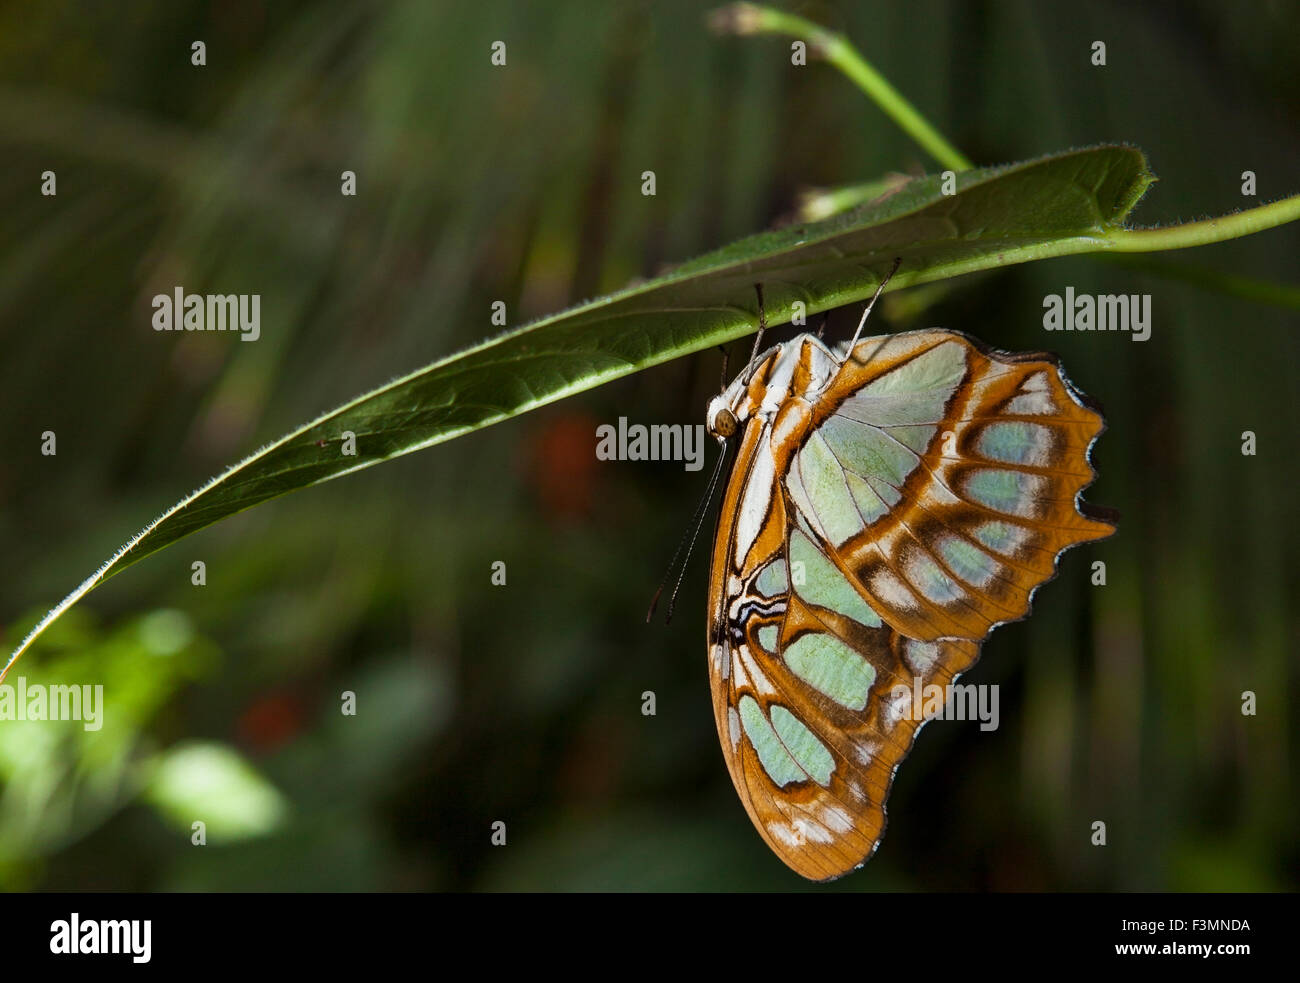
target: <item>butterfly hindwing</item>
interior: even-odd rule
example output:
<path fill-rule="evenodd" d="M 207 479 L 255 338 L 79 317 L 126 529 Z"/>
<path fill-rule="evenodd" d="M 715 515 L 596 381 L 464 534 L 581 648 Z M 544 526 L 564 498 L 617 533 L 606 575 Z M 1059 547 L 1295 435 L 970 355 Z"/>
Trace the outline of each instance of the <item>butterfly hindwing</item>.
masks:
<path fill-rule="evenodd" d="M 765 561 L 751 565 L 744 590 L 730 598 L 733 613 L 726 636 L 716 641 L 711 673 L 716 724 L 733 781 L 754 824 L 770 847 L 795 871 L 813 880 L 828 880 L 857 868 L 871 855 L 884 832 L 886 799 L 896 766 L 908 752 L 921 722 L 910 697 L 913 676 L 943 685 L 975 660 L 979 645 L 972 642 L 918 643 L 904 638 L 877 619 L 869 626 L 836 609 L 846 607 L 830 563 L 810 564 L 807 549 L 785 542 Z M 787 505 L 779 494 L 772 503 L 775 520 L 784 525 Z M 894 697 L 900 684 L 910 695 L 901 702 Z"/>

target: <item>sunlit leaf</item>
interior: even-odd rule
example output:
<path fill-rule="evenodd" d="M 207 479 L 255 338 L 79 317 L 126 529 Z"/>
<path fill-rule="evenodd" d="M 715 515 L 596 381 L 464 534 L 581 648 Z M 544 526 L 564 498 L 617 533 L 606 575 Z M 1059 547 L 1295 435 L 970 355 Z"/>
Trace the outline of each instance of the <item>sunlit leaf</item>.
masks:
<path fill-rule="evenodd" d="M 752 236 L 684 264 L 665 275 L 540 320 L 424 368 L 351 401 L 250 456 L 168 510 L 133 539 L 38 624 L 14 654 L 15 660 L 52 620 L 105 579 L 137 561 L 214 522 L 281 495 L 430 446 L 649 367 L 740 337 L 758 326 L 754 285 L 762 283 L 769 324 L 790 322 L 802 304 L 804 317 L 867 298 L 898 257 L 903 262 L 888 290 L 1036 259 L 1104 249 L 1153 179 L 1140 150 L 1105 145 L 1010 166 L 956 174 L 954 194 L 945 194 L 943 175 L 913 180 L 866 204 L 822 222 L 798 224 Z"/>

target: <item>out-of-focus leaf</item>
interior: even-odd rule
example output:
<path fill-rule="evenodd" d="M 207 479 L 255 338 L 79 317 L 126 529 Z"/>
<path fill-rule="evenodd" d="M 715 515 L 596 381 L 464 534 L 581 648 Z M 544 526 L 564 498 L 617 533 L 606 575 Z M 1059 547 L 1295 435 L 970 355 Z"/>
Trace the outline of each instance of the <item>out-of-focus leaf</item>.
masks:
<path fill-rule="evenodd" d="M 195 743 L 176 746 L 160 756 L 146 794 L 164 815 L 176 823 L 188 834 L 196 820 L 205 823 L 207 838 L 212 842 L 225 842 L 269 833 L 280 825 L 287 812 L 287 804 L 279 791 L 230 748 L 220 744 Z"/>

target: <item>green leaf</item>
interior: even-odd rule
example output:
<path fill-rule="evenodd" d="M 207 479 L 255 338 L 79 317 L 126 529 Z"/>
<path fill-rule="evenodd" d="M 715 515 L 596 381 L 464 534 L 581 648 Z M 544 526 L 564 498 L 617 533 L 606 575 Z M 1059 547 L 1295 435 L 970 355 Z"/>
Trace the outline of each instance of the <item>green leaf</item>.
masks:
<path fill-rule="evenodd" d="M 758 327 L 754 284 L 762 282 L 770 325 L 786 324 L 801 301 L 807 316 L 867 298 L 898 256 L 903 261 L 888 290 L 1035 259 L 1107 249 L 1127 215 L 1154 179 L 1139 149 L 1104 145 L 1005 167 L 968 171 L 955 175 L 955 194 L 943 195 L 942 176 L 915 179 L 882 198 L 818 223 L 797 224 L 744 239 L 678 267 L 670 273 L 545 318 L 419 370 L 339 407 L 236 464 L 156 519 L 54 609 L 32 631 L 10 658 L 9 666 L 55 618 L 110 575 L 196 531 L 262 502 L 453 438 L 657 364 L 738 338 Z M 355 456 L 343 455 L 345 433 L 355 434 Z"/>

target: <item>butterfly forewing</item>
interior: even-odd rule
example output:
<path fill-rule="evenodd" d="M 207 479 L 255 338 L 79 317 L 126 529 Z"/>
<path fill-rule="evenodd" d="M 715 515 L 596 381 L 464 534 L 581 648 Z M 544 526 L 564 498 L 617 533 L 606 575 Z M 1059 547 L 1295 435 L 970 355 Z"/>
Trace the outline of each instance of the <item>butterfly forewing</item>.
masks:
<path fill-rule="evenodd" d="M 888 787 L 925 717 L 912 695 L 950 682 L 977 660 L 980 641 L 995 624 L 1025 616 L 1033 589 L 1052 575 L 1061 549 L 1109 534 L 1114 528 L 1082 512 L 1075 497 L 1093 478 L 1087 451 L 1103 425 L 1046 356 L 1010 356 L 987 352 L 958 333 L 930 331 L 863 340 L 842 365 L 815 339 L 805 335 L 762 356 L 737 407 L 745 421 L 714 544 L 710 602 L 710 670 L 717 729 L 735 786 L 764 840 L 793 870 L 816 881 L 836 877 L 863 864 L 883 836 Z"/>
<path fill-rule="evenodd" d="M 1077 495 L 1094 478 L 1087 451 L 1104 425 L 1046 356 L 999 356 L 952 332 L 928 331 L 864 340 L 816 402 L 810 427 L 785 479 L 792 497 L 826 549 L 885 621 L 912 639 L 983 638 L 993 626 L 1026 616 L 1033 589 L 1054 574 L 1057 555 L 1068 546 L 1109 535 L 1114 527 L 1078 510 Z"/>

